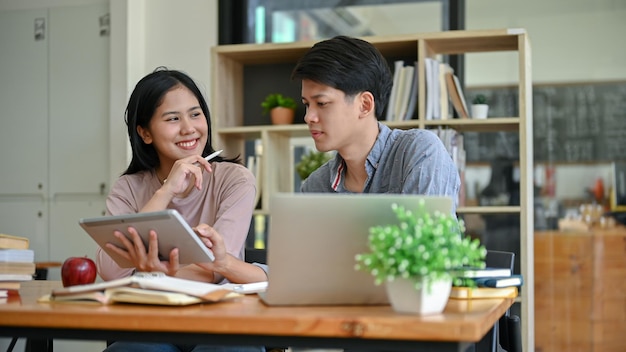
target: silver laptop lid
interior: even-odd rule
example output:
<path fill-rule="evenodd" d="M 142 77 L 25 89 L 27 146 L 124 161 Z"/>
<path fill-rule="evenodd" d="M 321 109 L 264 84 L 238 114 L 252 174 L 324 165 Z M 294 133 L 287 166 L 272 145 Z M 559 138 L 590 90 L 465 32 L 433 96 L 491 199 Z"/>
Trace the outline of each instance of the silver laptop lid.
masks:
<path fill-rule="evenodd" d="M 438 211 L 449 213 L 452 209 L 452 199 L 448 197 L 390 194 L 324 194 L 278 193 L 271 196 L 268 241 L 269 284 L 267 291 L 261 296 L 264 302 L 270 305 L 283 305 L 386 304 L 387 300 L 384 286 L 375 286 L 373 277 L 369 273 L 355 270 L 355 255 L 367 251 L 367 239 L 370 226 L 396 223 L 397 219 L 391 209 L 391 204 L 396 203 L 417 211 L 420 198 L 424 199 L 427 210 L 431 212 Z"/>

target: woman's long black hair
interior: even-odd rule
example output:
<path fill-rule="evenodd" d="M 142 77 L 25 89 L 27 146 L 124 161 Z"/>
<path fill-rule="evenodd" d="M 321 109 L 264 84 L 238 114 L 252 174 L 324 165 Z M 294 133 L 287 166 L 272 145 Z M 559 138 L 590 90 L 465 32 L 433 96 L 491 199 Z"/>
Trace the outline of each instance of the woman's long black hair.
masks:
<path fill-rule="evenodd" d="M 164 67 L 160 67 L 140 80 L 135 86 L 128 103 L 125 114 L 125 121 L 127 125 L 129 139 L 132 151 L 132 159 L 124 174 L 133 174 L 145 170 L 153 169 L 160 165 L 158 155 L 153 145 L 144 143 L 137 130 L 138 125 L 147 130 L 151 119 L 157 109 L 161 104 L 166 93 L 181 85 L 189 89 L 196 97 L 207 121 L 208 127 L 207 143 L 202 153 L 203 157 L 215 151 L 212 146 L 212 137 L 210 115 L 207 103 L 194 81 L 186 74 L 180 71 L 168 69 Z M 219 162 L 226 161 L 230 162 L 241 163 L 240 158 L 228 159 L 218 156 L 212 160 Z"/>

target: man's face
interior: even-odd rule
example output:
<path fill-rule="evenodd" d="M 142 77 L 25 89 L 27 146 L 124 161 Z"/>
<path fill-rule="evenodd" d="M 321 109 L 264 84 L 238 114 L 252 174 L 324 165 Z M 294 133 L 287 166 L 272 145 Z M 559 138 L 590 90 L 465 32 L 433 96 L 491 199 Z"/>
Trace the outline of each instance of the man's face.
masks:
<path fill-rule="evenodd" d="M 324 152 L 334 150 L 341 150 L 357 141 L 359 136 L 358 122 L 361 114 L 360 93 L 352 97 L 347 97 L 343 91 L 331 87 L 320 83 L 309 80 L 302 80 L 302 103 L 306 106 L 306 113 L 304 119 L 308 126 L 312 137 L 318 150 Z"/>

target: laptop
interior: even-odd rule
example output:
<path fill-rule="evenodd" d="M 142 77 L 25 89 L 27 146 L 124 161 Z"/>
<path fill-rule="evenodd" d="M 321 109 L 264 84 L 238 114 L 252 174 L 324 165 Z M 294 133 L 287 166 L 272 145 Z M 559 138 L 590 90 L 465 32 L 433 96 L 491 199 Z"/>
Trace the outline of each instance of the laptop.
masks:
<path fill-rule="evenodd" d="M 396 203 L 417 211 L 420 199 L 425 200 L 426 209 L 430 212 L 438 211 L 448 213 L 452 212 L 452 199 L 444 196 L 427 196 L 400 194 L 358 194 L 278 193 L 271 196 L 267 254 L 267 263 L 269 267 L 267 291 L 260 294 L 262 301 L 268 305 L 358 305 L 389 304 L 384 285 L 375 286 L 373 275 L 367 272 L 355 270 L 355 255 L 367 251 L 367 238 L 371 226 L 397 223 L 397 219 L 391 208 L 391 204 Z"/>

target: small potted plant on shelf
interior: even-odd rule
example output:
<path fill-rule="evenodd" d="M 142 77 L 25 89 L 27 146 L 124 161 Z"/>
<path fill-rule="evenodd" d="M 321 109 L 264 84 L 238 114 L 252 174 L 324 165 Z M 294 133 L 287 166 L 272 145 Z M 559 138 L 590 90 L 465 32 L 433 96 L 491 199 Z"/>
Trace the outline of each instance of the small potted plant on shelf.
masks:
<path fill-rule="evenodd" d="M 284 96 L 279 93 L 272 93 L 274 94 L 269 94 L 261 104 L 264 116 L 269 113 L 273 124 L 291 124 L 294 119 L 295 112 L 297 105 L 293 98 Z"/>
<path fill-rule="evenodd" d="M 479 94 L 474 97 L 472 104 L 471 110 L 472 114 L 472 118 L 481 119 L 487 118 L 489 105 L 487 103 L 487 97 L 483 94 Z"/>
<path fill-rule="evenodd" d="M 356 258 L 356 269 L 370 272 L 378 285 L 385 283 L 388 297 L 393 308 L 399 312 L 423 314 L 434 314 L 442 312 L 448 300 L 452 284 L 466 283 L 460 278 L 453 276 L 452 270 L 464 266 L 485 267 L 486 249 L 477 240 L 464 235 L 464 222 L 453 215 L 436 212 L 432 214 L 425 210 L 424 200 L 421 200 L 416 213 L 394 203 L 391 210 L 396 214 L 398 224 L 387 224 L 371 227 L 368 239 L 369 252 L 358 254 Z"/>
<path fill-rule="evenodd" d="M 332 158 L 333 154 L 328 152 L 321 152 L 314 150 L 310 150 L 307 154 L 303 155 L 300 161 L 296 165 L 296 170 L 301 179 L 301 180 L 305 180 L 310 174 Z"/>

